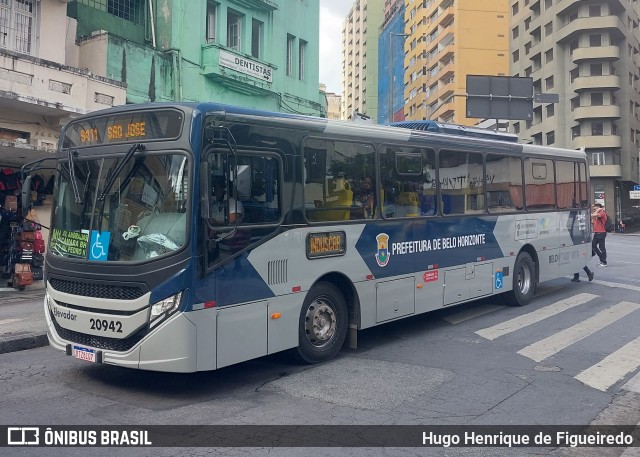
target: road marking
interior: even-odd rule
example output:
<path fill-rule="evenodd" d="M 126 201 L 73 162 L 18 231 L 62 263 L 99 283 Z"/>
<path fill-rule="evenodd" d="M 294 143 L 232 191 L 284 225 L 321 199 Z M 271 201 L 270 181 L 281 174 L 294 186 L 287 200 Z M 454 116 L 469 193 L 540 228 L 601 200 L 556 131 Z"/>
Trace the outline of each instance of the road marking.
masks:
<path fill-rule="evenodd" d="M 587 319 L 566 329 L 521 349 L 518 353 L 535 361 L 540 362 L 563 349 L 587 337 L 613 323 L 625 316 L 640 308 L 640 304 L 628 302 L 621 302 L 616 305 L 606 309 Z"/>
<path fill-rule="evenodd" d="M 474 333 L 489 340 L 493 340 L 499 337 L 518 330 L 560 313 L 564 311 L 587 302 L 597 297 L 597 295 L 586 293 L 581 293 L 567 299 L 563 300 L 557 302 L 539 309 L 535 311 L 495 325 L 487 328 L 481 329 Z"/>
<path fill-rule="evenodd" d="M 611 354 L 598 363 L 578 374 L 575 378 L 585 384 L 602 391 L 605 391 L 619 380 L 629 373 L 640 367 L 640 358 L 637 356 L 640 351 L 640 336 Z"/>
<path fill-rule="evenodd" d="M 610 287 L 627 289 L 636 291 L 640 291 L 640 286 L 630 285 L 631 284 L 617 283 L 599 280 L 594 280 L 593 282 L 597 284 L 604 285 Z"/>
<path fill-rule="evenodd" d="M 0 320 L 0 325 L 12 323 L 21 321 L 24 319 L 3 319 L 5 320 Z"/>
<path fill-rule="evenodd" d="M 640 373 L 638 373 L 622 386 L 622 389 L 633 392 L 638 393 L 640 393 Z"/>
<path fill-rule="evenodd" d="M 458 312 L 452 314 L 442 319 L 452 324 L 457 324 L 464 321 L 469 320 L 482 315 L 490 313 L 496 310 L 505 308 L 505 306 L 493 305 L 481 305 Z"/>

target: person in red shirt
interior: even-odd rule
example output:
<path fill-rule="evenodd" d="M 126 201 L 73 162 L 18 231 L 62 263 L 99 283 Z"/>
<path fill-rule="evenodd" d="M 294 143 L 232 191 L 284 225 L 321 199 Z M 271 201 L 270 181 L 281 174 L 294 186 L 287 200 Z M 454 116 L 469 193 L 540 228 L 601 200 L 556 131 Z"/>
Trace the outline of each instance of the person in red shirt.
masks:
<path fill-rule="evenodd" d="M 591 217 L 593 229 L 592 250 L 592 255 L 598 255 L 600 262 L 599 267 L 607 267 L 607 257 L 605 243 L 607 233 L 605 229 L 605 223 L 608 217 L 604 209 L 602 204 L 596 202 L 593 206 L 593 210 Z"/>

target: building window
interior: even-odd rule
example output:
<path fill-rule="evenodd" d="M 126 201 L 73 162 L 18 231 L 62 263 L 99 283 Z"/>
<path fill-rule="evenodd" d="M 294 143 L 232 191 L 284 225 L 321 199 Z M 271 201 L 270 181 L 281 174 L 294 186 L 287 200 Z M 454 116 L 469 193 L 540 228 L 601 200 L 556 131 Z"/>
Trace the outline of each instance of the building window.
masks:
<path fill-rule="evenodd" d="M 512 35 L 513 39 L 514 39 L 518 38 L 519 34 L 519 28 L 517 25 L 516 27 L 512 29 Z"/>
<path fill-rule="evenodd" d="M 569 48 L 570 54 L 573 54 L 573 51 L 578 48 L 578 41 L 572 41 L 571 43 L 570 41 Z"/>
<path fill-rule="evenodd" d="M 574 111 L 576 108 L 580 107 L 580 97 L 578 96 L 570 100 L 571 107 L 571 111 Z"/>
<path fill-rule="evenodd" d="M 545 9 L 547 10 L 551 8 L 552 4 L 552 0 L 545 0 Z"/>
<path fill-rule="evenodd" d="M 548 36 L 552 34 L 553 30 L 553 24 L 554 23 L 550 22 L 545 25 L 545 36 Z"/>
<path fill-rule="evenodd" d="M 590 75 L 593 76 L 602 76 L 603 72 L 602 71 L 602 64 L 591 64 L 590 67 Z"/>
<path fill-rule="evenodd" d="M 20 53 L 27 54 L 32 54 L 34 51 L 33 47 L 35 30 L 36 16 L 36 1 L 24 0 L 0 0 L 0 49 L 6 49 Z"/>
<path fill-rule="evenodd" d="M 112 15 L 141 25 L 143 22 L 145 11 L 144 2 L 140 0 L 108 0 L 107 5 L 107 12 Z M 16 3 L 28 3 L 21 0 L 17 0 Z M 92 2 L 95 3 L 100 3 L 105 4 L 102 2 Z M 4 3 L 4 1 L 0 2 L 0 3 Z"/>
<path fill-rule="evenodd" d="M 580 125 L 578 125 L 571 128 L 571 138 L 574 139 L 577 137 L 579 137 L 581 134 L 580 129 Z"/>
<path fill-rule="evenodd" d="M 591 125 L 592 132 L 591 133 L 592 136 L 602 136 L 603 134 L 603 123 L 601 122 L 593 122 Z"/>
<path fill-rule="evenodd" d="M 592 165 L 605 165 L 605 156 L 604 152 L 593 152 L 591 156 L 592 156 Z"/>
<path fill-rule="evenodd" d="M 576 68 L 570 71 L 570 82 L 572 82 L 573 83 L 575 79 L 579 77 L 579 68 Z"/>
<path fill-rule="evenodd" d="M 216 30 L 217 8 L 217 4 L 208 1 L 207 6 L 207 12 L 206 35 L 206 40 L 209 44 L 216 41 Z"/>
<path fill-rule="evenodd" d="M 550 49 L 545 52 L 545 63 L 549 63 L 553 61 L 554 57 L 554 53 L 553 49 Z"/>
<path fill-rule="evenodd" d="M 512 54 L 512 59 L 514 63 L 519 61 L 519 50 L 515 50 Z"/>
<path fill-rule="evenodd" d="M 550 90 L 554 88 L 554 78 L 555 77 L 551 76 L 545 79 L 545 90 Z"/>
<path fill-rule="evenodd" d="M 547 145 L 551 145 L 555 143 L 555 132 L 553 131 L 546 133 L 546 143 Z"/>
<path fill-rule="evenodd" d="M 263 27 L 263 23 L 255 19 L 252 19 L 252 44 L 251 53 L 253 57 L 257 58 L 261 58 L 261 47 L 263 39 L 262 40 Z"/>
<path fill-rule="evenodd" d="M 590 47 L 598 47 L 602 45 L 602 38 L 600 34 L 591 34 L 593 35 L 589 35 L 589 39 Z"/>
<path fill-rule="evenodd" d="M 299 42 L 299 56 L 298 54 L 299 60 L 299 80 L 304 81 L 305 79 L 305 75 L 306 67 L 305 69 L 306 59 L 306 54 L 307 42 L 301 39 Z"/>
<path fill-rule="evenodd" d="M 597 17 L 601 16 L 601 6 L 599 5 L 593 5 L 589 6 L 589 16 L 592 17 Z"/>
<path fill-rule="evenodd" d="M 518 13 L 519 9 L 519 6 L 517 2 L 516 3 L 512 5 L 512 15 L 514 16 Z"/>
<path fill-rule="evenodd" d="M 553 104 L 550 104 L 546 106 L 546 116 L 547 118 L 555 116 L 554 115 L 554 111 L 555 109 Z"/>
<path fill-rule="evenodd" d="M 228 47 L 237 51 L 241 51 L 241 32 L 242 16 L 228 9 L 227 18 L 227 47 Z"/>
<path fill-rule="evenodd" d="M 591 106 L 602 106 L 603 104 L 603 93 L 599 92 L 593 92 L 595 93 L 591 93 Z"/>
<path fill-rule="evenodd" d="M 293 72 L 293 61 L 294 45 L 295 37 L 291 35 L 287 34 L 287 39 L 286 62 L 286 76 L 292 76 Z"/>

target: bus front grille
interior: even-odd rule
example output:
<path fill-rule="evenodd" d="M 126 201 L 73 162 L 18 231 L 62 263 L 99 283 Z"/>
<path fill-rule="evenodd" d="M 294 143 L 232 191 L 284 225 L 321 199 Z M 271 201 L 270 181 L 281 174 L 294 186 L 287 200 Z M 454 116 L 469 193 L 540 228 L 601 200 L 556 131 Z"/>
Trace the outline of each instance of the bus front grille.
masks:
<path fill-rule="evenodd" d="M 147 293 L 145 285 L 118 285 L 105 283 L 63 279 L 55 277 L 50 277 L 48 281 L 52 288 L 57 291 L 73 295 L 98 298 L 121 300 L 134 300 Z"/>
<path fill-rule="evenodd" d="M 62 327 L 58 324 L 54 316 L 51 313 L 51 319 L 58 335 L 65 340 L 85 346 L 104 350 L 108 350 L 122 352 L 127 351 L 140 341 L 148 332 L 147 325 L 129 337 L 124 339 L 119 339 L 85 334 L 69 330 Z"/>

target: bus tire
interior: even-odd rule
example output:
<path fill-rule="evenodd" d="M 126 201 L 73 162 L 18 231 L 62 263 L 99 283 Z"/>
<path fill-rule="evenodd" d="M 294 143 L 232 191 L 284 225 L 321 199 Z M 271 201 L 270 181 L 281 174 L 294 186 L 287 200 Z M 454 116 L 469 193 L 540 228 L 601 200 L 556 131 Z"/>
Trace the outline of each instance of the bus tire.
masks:
<path fill-rule="evenodd" d="M 334 357 L 341 349 L 345 340 L 347 331 L 347 311 L 344 297 L 336 286 L 327 282 L 320 282 L 311 288 L 306 297 L 299 317 L 299 345 L 297 349 L 297 355 L 304 362 L 313 364 L 325 361 Z"/>
<path fill-rule="evenodd" d="M 513 306 L 525 306 L 532 300 L 535 292 L 536 282 L 536 273 L 535 264 L 530 255 L 526 252 L 521 252 L 518 256 L 514 265 L 513 276 L 513 289 L 506 294 L 507 303 Z"/>

